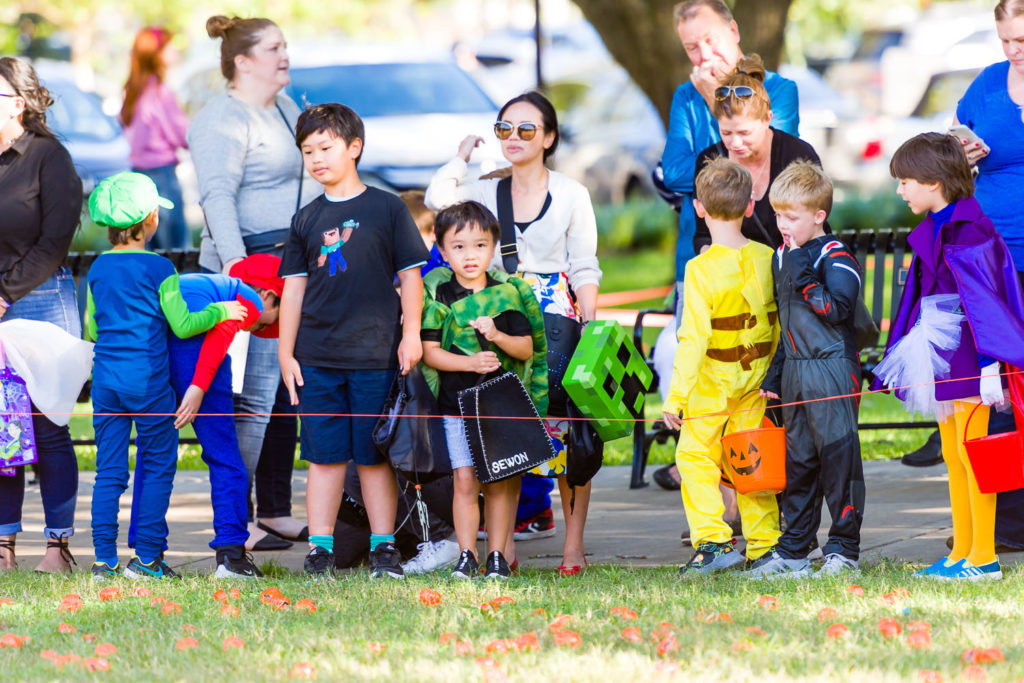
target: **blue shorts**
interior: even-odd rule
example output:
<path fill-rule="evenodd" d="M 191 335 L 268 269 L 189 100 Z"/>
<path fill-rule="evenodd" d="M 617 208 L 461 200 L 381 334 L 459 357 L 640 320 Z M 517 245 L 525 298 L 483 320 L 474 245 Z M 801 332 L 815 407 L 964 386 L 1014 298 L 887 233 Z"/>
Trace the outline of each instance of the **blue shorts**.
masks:
<path fill-rule="evenodd" d="M 462 467 L 473 467 L 474 465 L 465 430 L 464 420 L 460 417 L 444 416 L 443 421 L 450 461 L 453 470 Z"/>
<path fill-rule="evenodd" d="M 301 369 L 304 385 L 298 388 L 300 423 L 300 458 L 314 464 L 338 464 L 353 461 L 358 465 L 374 465 L 386 462 L 386 458 L 378 453 L 372 439 L 372 434 L 394 380 L 396 370 L 342 370 L 303 365 Z M 332 414 L 327 416 L 308 416 L 303 413 Z M 371 417 L 354 417 L 350 415 L 368 415 Z"/>

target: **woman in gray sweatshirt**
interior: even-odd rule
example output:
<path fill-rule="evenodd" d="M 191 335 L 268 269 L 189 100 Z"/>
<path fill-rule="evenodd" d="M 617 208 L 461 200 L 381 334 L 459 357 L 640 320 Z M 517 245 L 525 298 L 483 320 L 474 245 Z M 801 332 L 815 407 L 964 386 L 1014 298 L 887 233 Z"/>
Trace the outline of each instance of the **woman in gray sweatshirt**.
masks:
<path fill-rule="evenodd" d="M 215 16 L 206 21 L 209 36 L 221 39 L 221 70 L 228 83 L 227 91 L 209 101 L 190 124 L 187 137 L 198 179 L 201 203 L 206 221 L 200 248 L 200 266 L 207 271 L 225 273 L 239 260 L 252 253 L 281 253 L 293 213 L 319 193 L 321 185 L 303 176 L 302 160 L 293 135 L 300 109 L 282 90 L 290 82 L 287 46 L 280 28 L 268 19 Z M 291 545 L 282 539 L 307 540 L 304 524 L 291 516 L 291 480 L 297 422 L 293 416 L 269 418 L 270 413 L 292 412 L 286 396 L 279 393 L 280 375 L 277 358 L 277 340 L 250 337 L 242 395 L 236 395 L 236 427 L 240 450 L 250 474 L 256 480 L 256 525 L 250 524 L 249 550 L 281 549 Z"/>

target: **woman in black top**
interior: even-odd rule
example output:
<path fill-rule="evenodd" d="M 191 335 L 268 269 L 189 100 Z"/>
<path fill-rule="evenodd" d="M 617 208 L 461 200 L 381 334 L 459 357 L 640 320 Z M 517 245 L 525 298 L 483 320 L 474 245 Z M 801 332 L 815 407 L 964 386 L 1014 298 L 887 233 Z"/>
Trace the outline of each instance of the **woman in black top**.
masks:
<path fill-rule="evenodd" d="M 82 185 L 68 153 L 46 125 L 45 111 L 54 102 L 28 62 L 5 56 L 0 59 L 0 321 L 20 318 L 54 323 L 76 337 L 81 337 L 81 324 L 71 272 L 62 266 L 79 220 L 82 202 Z M 59 427 L 42 415 L 33 417 L 38 457 L 37 469 L 45 515 L 46 554 L 36 569 L 47 572 L 70 572 L 72 559 L 67 543 L 72 534 L 78 481 L 77 462 L 67 426 Z M 15 476 L 0 476 L 0 571 L 15 568 L 14 548 L 16 533 L 21 531 L 21 509 L 24 497 L 24 467 L 17 467 Z"/>
<path fill-rule="evenodd" d="M 712 106 L 712 113 L 718 123 L 722 141 L 703 150 L 697 157 L 696 174 L 711 159 L 724 156 L 742 165 L 750 172 L 753 182 L 754 214 L 743 221 L 742 232 L 748 239 L 765 244 L 776 250 L 783 243 L 768 196 L 768 190 L 773 180 L 794 160 L 808 160 L 820 165 L 820 159 L 812 146 L 796 137 L 770 127 L 772 114 L 770 100 L 763 84 L 765 71 L 759 55 L 749 55 L 742 59 L 733 73 L 714 91 L 715 99 Z M 705 221 L 698 216 L 693 244 L 696 253 L 702 253 L 711 245 L 711 237 Z M 826 233 L 831 231 L 826 222 Z"/>

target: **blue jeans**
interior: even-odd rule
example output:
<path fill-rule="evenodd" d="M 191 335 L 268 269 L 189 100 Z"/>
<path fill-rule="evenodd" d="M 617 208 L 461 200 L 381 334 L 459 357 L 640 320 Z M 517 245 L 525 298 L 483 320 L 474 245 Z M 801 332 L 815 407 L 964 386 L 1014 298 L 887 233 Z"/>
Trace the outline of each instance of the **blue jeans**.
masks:
<path fill-rule="evenodd" d="M 133 421 L 137 432 L 137 460 L 144 471 L 145 493 L 138 506 L 132 525 L 137 531 L 136 547 L 140 558 L 147 563 L 156 558 L 165 548 L 167 531 L 166 518 L 177 462 L 178 433 L 173 424 L 173 414 L 177 407 L 174 394 L 169 384 L 158 394 L 147 396 L 133 396 L 112 388 L 93 384 L 92 395 L 95 414 L 93 419 L 97 451 L 97 465 L 92 504 L 92 534 L 96 557 L 102 561 L 117 557 L 119 499 L 127 487 L 129 472 L 128 450 Z M 134 415 L 104 415 L 100 413 L 130 413 Z"/>
<path fill-rule="evenodd" d="M 160 195 L 174 203 L 174 209 L 160 209 L 160 224 L 156 233 L 150 241 L 149 245 L 150 249 L 189 249 L 193 248 L 184 215 L 184 205 L 180 184 L 176 175 L 176 163 L 165 166 L 149 169 L 132 169 L 136 172 L 141 173 L 151 178 L 156 185 Z"/>
<path fill-rule="evenodd" d="M 248 473 L 239 451 L 233 416 L 231 373 L 230 360 L 226 359 L 218 369 L 199 407 L 198 416 L 192 424 L 203 451 L 201 456 L 209 469 L 213 515 L 214 538 L 209 545 L 214 549 L 228 545 L 243 545 L 248 538 L 247 513 Z M 172 333 L 168 337 L 169 362 L 172 386 L 179 404 L 192 380 L 204 338 L 204 334 L 182 340 Z M 132 521 L 129 528 L 128 543 L 131 548 L 135 546 L 139 506 L 144 499 L 145 469 L 137 464 L 133 486 Z M 164 538 L 168 534 L 165 525 Z"/>
<path fill-rule="evenodd" d="M 73 536 L 74 521 L 78 484 L 77 462 L 68 427 L 58 426 L 42 415 L 36 415 L 33 419 L 39 461 L 35 466 L 39 479 L 45 519 L 44 536 L 57 538 Z M 36 289 L 10 306 L 2 320 L 25 319 L 54 323 L 73 336 L 81 338 L 81 320 L 77 306 L 74 281 L 68 268 L 60 268 Z M 24 499 L 24 468 L 18 467 L 15 477 L 0 476 L 0 536 L 22 531 L 22 507 Z"/>

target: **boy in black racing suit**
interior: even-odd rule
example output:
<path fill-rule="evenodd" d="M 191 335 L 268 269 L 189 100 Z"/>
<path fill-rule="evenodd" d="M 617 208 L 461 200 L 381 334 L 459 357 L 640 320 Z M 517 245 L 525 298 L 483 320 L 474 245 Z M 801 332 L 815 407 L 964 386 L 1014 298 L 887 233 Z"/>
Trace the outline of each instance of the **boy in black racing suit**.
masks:
<path fill-rule="evenodd" d="M 747 573 L 751 578 L 809 576 L 812 571 L 808 557 L 820 523 L 822 499 L 827 503 L 832 520 L 827 543 L 823 547 L 826 563 L 814 576 L 827 576 L 846 571 L 858 571 L 859 546 L 865 491 L 857 426 L 858 398 L 831 398 L 859 392 L 860 372 L 854 325 L 854 314 L 861 285 L 861 268 L 845 245 L 824 232 L 824 224 L 832 204 L 832 182 L 817 165 L 797 161 L 779 175 L 769 192 L 785 242 L 772 259 L 781 332 L 780 343 L 762 387 L 762 395 L 782 399 L 786 433 L 786 488 L 781 509 L 789 525 L 774 551 L 764 556 Z"/>

